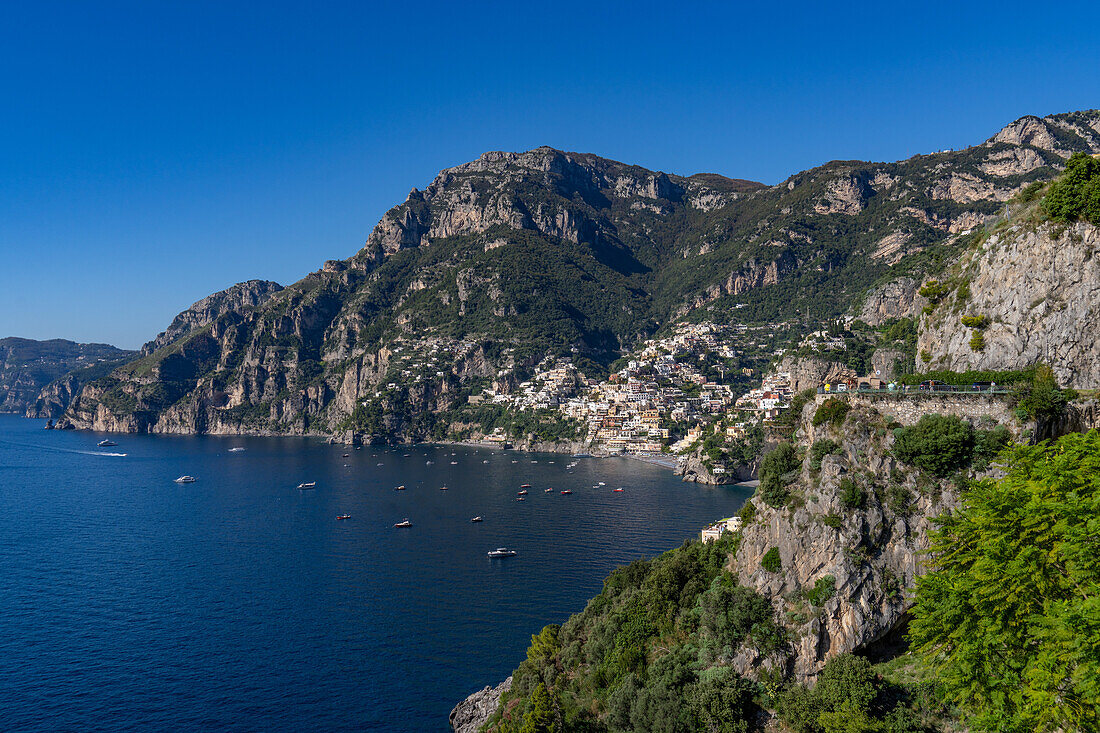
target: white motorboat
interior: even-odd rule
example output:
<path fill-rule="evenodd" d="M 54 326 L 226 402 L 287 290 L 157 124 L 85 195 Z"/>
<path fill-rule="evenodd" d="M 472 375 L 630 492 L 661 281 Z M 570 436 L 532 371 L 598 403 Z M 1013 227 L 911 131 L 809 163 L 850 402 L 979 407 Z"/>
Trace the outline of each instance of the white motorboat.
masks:
<path fill-rule="evenodd" d="M 117 443 L 112 441 L 109 439 L 105 439 L 97 443 L 97 447 L 114 447 L 118 445 Z"/>
<path fill-rule="evenodd" d="M 197 480 L 195 477 L 188 475 L 183 475 L 174 480 L 174 482 L 179 483 L 193 483 Z"/>
<path fill-rule="evenodd" d="M 316 481 L 313 482 L 306 482 L 300 483 L 297 487 L 298 489 L 303 490 L 316 489 Z"/>
<path fill-rule="evenodd" d="M 507 548 L 501 547 L 488 551 L 487 556 L 490 558 L 503 558 L 516 556 L 518 552 Z"/>

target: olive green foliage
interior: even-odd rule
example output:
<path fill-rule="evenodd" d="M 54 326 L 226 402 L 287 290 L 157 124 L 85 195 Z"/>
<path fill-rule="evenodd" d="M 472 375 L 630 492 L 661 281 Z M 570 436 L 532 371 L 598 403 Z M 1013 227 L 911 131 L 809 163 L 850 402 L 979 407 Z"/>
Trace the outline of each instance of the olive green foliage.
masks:
<path fill-rule="evenodd" d="M 768 600 L 736 584 L 732 575 L 722 569 L 736 548 L 736 538 L 705 544 L 691 542 L 651 560 L 639 560 L 613 572 L 605 581 L 603 591 L 560 627 L 549 626 L 533 638 L 526 659 L 514 673 L 512 687 L 485 728 L 490 731 L 514 733 L 521 731 L 712 731 L 747 732 L 757 710 L 753 700 L 759 691 L 756 683 L 740 677 L 723 661 L 748 644 L 766 654 L 786 643 Z"/>
<path fill-rule="evenodd" d="M 925 414 L 914 426 L 895 429 L 894 452 L 897 457 L 932 474 L 943 476 L 964 466 L 971 459 L 974 442 L 974 431 L 967 422 L 956 416 L 951 415 Z"/>
<path fill-rule="evenodd" d="M 842 654 L 831 659 L 819 675 L 816 685 L 811 689 L 798 685 L 790 685 L 776 696 L 776 711 L 781 721 L 794 733 L 916 733 L 927 730 L 918 712 L 914 709 L 911 692 L 902 687 L 886 683 L 879 679 L 866 659 L 848 654 Z"/>
<path fill-rule="evenodd" d="M 789 491 L 786 487 L 796 478 L 791 474 L 799 468 L 799 462 L 797 452 L 790 443 L 782 443 L 774 450 L 766 455 L 762 461 L 758 474 L 760 481 L 758 489 L 758 494 L 763 501 L 773 507 L 779 507 L 784 505 L 789 497 Z"/>
<path fill-rule="evenodd" d="M 990 319 L 985 315 L 966 315 L 961 317 L 961 322 L 964 326 L 977 329 L 984 329 L 989 325 Z"/>
<path fill-rule="evenodd" d="M 818 407 L 812 419 L 812 423 L 815 427 L 823 424 L 838 425 L 843 422 L 844 418 L 851 408 L 847 401 L 834 398 L 828 398 Z"/>
<path fill-rule="evenodd" d="M 811 469 L 816 471 L 820 470 L 822 462 L 825 456 L 839 453 L 841 449 L 841 445 L 836 441 L 828 438 L 815 441 L 811 447 L 809 464 Z"/>
<path fill-rule="evenodd" d="M 815 606 L 822 606 L 836 595 L 835 577 L 831 575 L 825 575 L 817 580 L 813 588 L 807 592 L 806 596 L 808 601 Z"/>
<path fill-rule="evenodd" d="M 1082 153 L 1076 153 L 1068 160 L 1064 174 L 1051 184 L 1041 206 L 1044 212 L 1054 220 L 1069 221 L 1084 219 L 1096 224 L 1100 224 L 1100 162 L 1089 155 Z"/>
<path fill-rule="evenodd" d="M 971 350 L 975 352 L 983 352 L 986 344 L 984 334 L 979 330 L 975 330 L 972 334 L 969 343 Z"/>
<path fill-rule="evenodd" d="M 861 509 L 866 506 L 867 496 L 865 491 L 859 483 L 850 477 L 846 477 L 840 481 L 838 488 L 839 497 L 842 505 L 850 509 Z"/>
<path fill-rule="evenodd" d="M 942 282 L 933 279 L 924 284 L 918 291 L 921 296 L 927 299 L 932 303 L 937 303 L 950 293 L 953 288 L 953 284 L 949 282 Z"/>
<path fill-rule="evenodd" d="M 760 562 L 761 567 L 768 572 L 775 573 L 780 572 L 782 568 L 782 564 L 780 554 L 777 547 L 772 547 L 765 553 Z"/>
<path fill-rule="evenodd" d="M 1063 412 L 1068 402 L 1076 396 L 1075 391 L 1059 389 L 1052 369 L 1046 365 L 1040 365 L 1034 371 L 1031 382 L 1020 387 L 1016 394 L 1018 406 L 1029 418 L 1055 418 Z"/>
<path fill-rule="evenodd" d="M 973 482 L 963 496 L 961 509 L 940 521 L 931 538 L 930 572 L 919 580 L 910 638 L 935 670 L 946 697 L 961 710 L 971 731 L 1100 731 L 1100 562 L 1100 433 L 1092 431 L 1033 446 L 1016 445 L 1005 452 L 1007 475 L 999 480 L 987 479 Z"/>

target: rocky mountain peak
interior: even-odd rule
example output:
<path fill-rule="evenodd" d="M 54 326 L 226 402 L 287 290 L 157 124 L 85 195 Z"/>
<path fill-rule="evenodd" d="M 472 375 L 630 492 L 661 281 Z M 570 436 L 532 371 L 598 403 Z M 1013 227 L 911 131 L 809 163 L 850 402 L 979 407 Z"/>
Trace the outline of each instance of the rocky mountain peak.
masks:
<path fill-rule="evenodd" d="M 1087 110 L 1083 111 L 1051 115 L 1042 118 L 1032 115 L 1027 115 L 1018 119 L 1005 127 L 989 140 L 987 144 L 1000 143 L 1029 146 L 1061 155 L 1066 158 L 1075 149 L 1100 147 L 1100 110 Z"/>
<path fill-rule="evenodd" d="M 189 334 L 195 330 L 207 326 L 223 314 L 230 311 L 259 306 L 273 294 L 284 288 L 279 283 L 257 279 L 239 283 L 199 300 L 177 315 L 167 329 L 142 347 L 140 355 L 145 356 Z"/>

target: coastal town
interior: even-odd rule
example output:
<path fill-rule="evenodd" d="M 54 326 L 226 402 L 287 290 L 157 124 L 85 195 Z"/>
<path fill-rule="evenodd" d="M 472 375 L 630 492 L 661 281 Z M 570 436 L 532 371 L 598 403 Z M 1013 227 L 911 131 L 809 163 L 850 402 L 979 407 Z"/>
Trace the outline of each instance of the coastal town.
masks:
<path fill-rule="evenodd" d="M 583 426 L 583 442 L 601 453 L 631 455 L 687 454 L 706 434 L 718 431 L 729 442 L 745 441 L 754 427 L 767 426 L 789 405 L 792 394 L 788 373 L 759 374 L 757 369 L 741 365 L 747 351 L 758 353 L 769 345 L 764 335 L 774 333 L 779 326 L 718 325 L 711 323 L 679 324 L 669 337 L 648 340 L 603 382 L 585 378 L 569 358 L 548 358 L 536 367 L 533 377 L 509 393 L 488 388 L 470 402 L 495 404 L 513 410 L 553 410 Z M 502 443 L 508 438 L 499 429 L 486 439 Z"/>

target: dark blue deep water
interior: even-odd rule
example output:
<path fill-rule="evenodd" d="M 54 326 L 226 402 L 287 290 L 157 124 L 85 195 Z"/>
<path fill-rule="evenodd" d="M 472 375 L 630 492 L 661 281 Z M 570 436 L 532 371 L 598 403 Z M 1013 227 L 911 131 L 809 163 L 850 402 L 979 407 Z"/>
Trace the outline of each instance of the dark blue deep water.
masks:
<path fill-rule="evenodd" d="M 684 484 L 663 468 L 625 459 L 585 459 L 567 472 L 568 456 L 454 447 L 348 449 L 309 439 L 117 436 L 118 448 L 96 449 L 99 434 L 42 430 L 42 422 L 0 415 L 0 727 L 4 730 L 319 730 L 444 731 L 450 707 L 473 690 L 500 681 L 522 660 L 531 634 L 582 609 L 611 568 L 677 546 L 709 520 L 734 513 L 749 493 L 745 489 Z M 489 561 L 484 553 L 501 544 L 518 550 L 516 558 Z M 521 483 L 534 484 L 525 502 L 514 501 Z M 182 473 L 197 477 L 192 485 L 172 483 Z M 316 491 L 297 491 L 302 481 L 317 481 Z M 415 524 L 410 530 L 392 527 L 406 516 Z"/>

